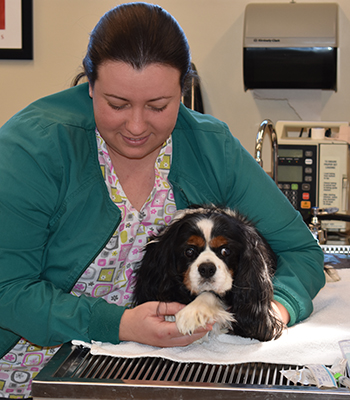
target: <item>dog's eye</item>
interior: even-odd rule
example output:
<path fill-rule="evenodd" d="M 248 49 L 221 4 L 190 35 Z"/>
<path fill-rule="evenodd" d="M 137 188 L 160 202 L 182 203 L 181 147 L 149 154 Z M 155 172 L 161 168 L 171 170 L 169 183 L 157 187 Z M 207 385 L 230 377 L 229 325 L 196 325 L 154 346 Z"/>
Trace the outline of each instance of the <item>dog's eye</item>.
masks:
<path fill-rule="evenodd" d="M 186 257 L 191 258 L 195 257 L 197 253 L 196 249 L 194 247 L 190 247 L 186 249 L 185 248 L 185 253 Z"/>
<path fill-rule="evenodd" d="M 230 250 L 227 248 L 223 247 L 220 252 L 220 254 L 224 257 L 226 257 L 230 255 Z"/>

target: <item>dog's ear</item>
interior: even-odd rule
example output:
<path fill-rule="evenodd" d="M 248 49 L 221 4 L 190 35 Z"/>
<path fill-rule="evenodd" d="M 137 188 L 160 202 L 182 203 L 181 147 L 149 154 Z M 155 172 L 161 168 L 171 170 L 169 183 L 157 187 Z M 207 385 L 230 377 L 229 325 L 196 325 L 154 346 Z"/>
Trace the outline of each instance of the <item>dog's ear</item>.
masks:
<path fill-rule="evenodd" d="M 273 310 L 271 303 L 273 299 L 273 287 L 271 278 L 276 264 L 275 256 L 267 243 L 251 224 L 247 224 L 243 230 L 243 242 L 244 250 L 240 256 L 239 263 L 235 271 L 232 293 L 232 303 L 234 316 L 237 322 L 233 324 L 234 333 L 246 337 L 255 338 L 261 341 L 267 341 L 278 337 L 282 334 L 283 324 L 276 316 Z"/>
<path fill-rule="evenodd" d="M 133 295 L 133 301 L 134 305 L 140 304 L 149 301 L 161 301 L 166 302 L 177 301 L 181 301 L 182 298 L 179 292 L 180 283 L 180 278 L 177 273 L 176 262 L 176 255 L 174 247 L 174 239 L 179 228 L 180 221 L 176 221 L 167 227 L 160 233 L 158 237 L 152 239 L 145 247 L 143 258 L 139 264 L 135 272 L 135 285 Z"/>

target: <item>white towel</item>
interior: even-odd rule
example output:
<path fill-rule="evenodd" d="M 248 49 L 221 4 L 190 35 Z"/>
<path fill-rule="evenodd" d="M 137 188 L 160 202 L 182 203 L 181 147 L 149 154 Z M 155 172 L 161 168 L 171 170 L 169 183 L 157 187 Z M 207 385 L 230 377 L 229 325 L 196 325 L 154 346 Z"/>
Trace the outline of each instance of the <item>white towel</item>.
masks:
<path fill-rule="evenodd" d="M 117 345 L 113 345 L 109 343 L 94 342 L 90 344 L 79 341 L 73 341 L 72 344 L 83 345 L 91 348 L 91 353 L 95 355 L 99 354 L 130 358 L 141 357 L 159 357 L 179 362 L 194 362 L 212 364 L 233 364 L 249 362 L 261 362 L 281 364 L 303 365 L 308 364 L 320 364 L 331 365 L 342 354 L 337 341 L 350 339 L 350 269 L 338 270 L 341 280 L 337 282 L 327 283 L 314 300 L 314 310 L 311 316 L 302 322 L 286 330 L 279 339 L 268 342 L 262 342 L 236 336 L 226 335 L 221 335 L 206 342 L 192 344 L 186 347 L 166 348 L 159 348 L 132 342 L 123 342 Z"/>

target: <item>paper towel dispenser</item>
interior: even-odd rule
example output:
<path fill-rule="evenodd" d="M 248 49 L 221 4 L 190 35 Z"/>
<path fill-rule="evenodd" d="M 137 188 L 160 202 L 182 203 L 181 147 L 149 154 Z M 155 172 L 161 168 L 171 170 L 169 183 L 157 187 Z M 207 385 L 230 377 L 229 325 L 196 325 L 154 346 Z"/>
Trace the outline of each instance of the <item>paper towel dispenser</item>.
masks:
<path fill-rule="evenodd" d="M 314 89 L 337 90 L 338 7 L 337 3 L 251 3 L 246 6 L 244 26 L 243 61 L 244 89 Z"/>

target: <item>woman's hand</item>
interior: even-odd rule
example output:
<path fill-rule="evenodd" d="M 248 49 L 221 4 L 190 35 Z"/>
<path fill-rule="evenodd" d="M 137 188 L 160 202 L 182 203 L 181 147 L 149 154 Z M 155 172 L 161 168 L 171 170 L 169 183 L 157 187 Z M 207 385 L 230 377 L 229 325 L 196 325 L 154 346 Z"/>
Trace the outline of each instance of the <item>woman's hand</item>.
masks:
<path fill-rule="evenodd" d="M 165 316 L 172 316 L 186 306 L 175 302 L 171 303 L 148 302 L 131 309 L 126 309 L 121 319 L 119 331 L 119 339 L 122 341 L 133 341 L 149 345 L 161 347 L 165 347 L 186 346 L 203 337 L 208 331 L 212 330 L 212 326 L 208 324 L 206 328 L 199 328 L 191 335 L 182 335 L 178 330 L 175 322 L 169 322 L 165 320 Z"/>
<path fill-rule="evenodd" d="M 280 303 L 274 300 L 272 302 L 272 307 L 273 309 L 280 318 L 282 322 L 286 325 L 288 324 L 290 320 L 290 316 L 289 313 L 285 307 Z"/>

